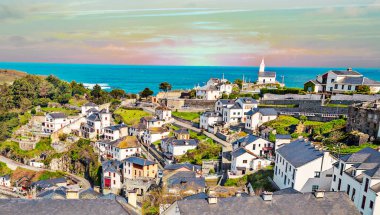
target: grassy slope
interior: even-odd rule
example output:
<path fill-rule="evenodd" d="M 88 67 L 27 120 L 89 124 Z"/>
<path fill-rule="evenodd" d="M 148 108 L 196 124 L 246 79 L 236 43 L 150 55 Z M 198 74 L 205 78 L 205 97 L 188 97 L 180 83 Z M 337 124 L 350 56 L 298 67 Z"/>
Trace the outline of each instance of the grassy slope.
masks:
<path fill-rule="evenodd" d="M 182 119 L 194 122 L 199 122 L 199 120 L 200 114 L 196 112 L 172 112 L 172 114 L 173 116 L 178 117 Z"/>
<path fill-rule="evenodd" d="M 70 116 L 77 115 L 79 112 L 80 111 L 72 110 L 64 108 L 49 107 L 45 107 L 40 109 L 44 112 L 50 113 L 53 112 L 61 112 L 66 114 L 67 115 L 72 115 Z"/>
<path fill-rule="evenodd" d="M 130 125 L 134 125 L 138 123 L 141 118 L 147 116 L 148 116 L 152 115 L 142 110 L 129 110 L 121 108 L 119 108 L 113 113 L 121 116 L 125 124 Z"/>

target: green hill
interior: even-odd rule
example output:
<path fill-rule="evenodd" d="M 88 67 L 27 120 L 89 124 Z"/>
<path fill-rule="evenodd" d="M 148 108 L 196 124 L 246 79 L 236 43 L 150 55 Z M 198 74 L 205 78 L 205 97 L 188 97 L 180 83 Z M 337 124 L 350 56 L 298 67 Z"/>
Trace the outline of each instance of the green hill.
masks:
<path fill-rule="evenodd" d="M 0 70 L 0 84 L 4 84 L 5 83 L 10 84 L 15 80 L 19 78 L 24 77 L 28 74 L 27 73 L 15 70 L 1 69 Z"/>

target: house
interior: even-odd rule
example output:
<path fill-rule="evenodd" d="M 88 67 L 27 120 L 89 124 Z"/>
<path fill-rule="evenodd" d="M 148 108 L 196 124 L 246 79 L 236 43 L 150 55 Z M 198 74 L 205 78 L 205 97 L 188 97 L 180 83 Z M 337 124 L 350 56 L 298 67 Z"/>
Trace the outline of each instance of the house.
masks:
<path fill-rule="evenodd" d="M 175 202 L 162 213 L 164 215 L 181 215 L 204 214 L 212 215 L 227 214 L 245 214 L 260 215 L 264 214 L 268 215 L 289 214 L 295 214 L 300 215 L 309 214 L 318 215 L 341 214 L 359 215 L 360 214 L 344 192 L 328 192 L 302 193 L 289 193 L 279 194 L 266 192 L 259 196 L 245 196 L 241 195 L 225 198 L 220 198 L 212 196 L 196 195 L 198 196 L 191 196 Z"/>
<path fill-rule="evenodd" d="M 196 148 L 198 144 L 198 140 L 194 139 L 177 139 L 170 137 L 171 138 L 166 138 L 162 140 L 161 144 L 161 148 L 163 152 L 168 156 L 166 157 L 172 157 L 184 155 L 188 150 L 194 149 Z"/>
<path fill-rule="evenodd" d="M 167 128 L 161 127 L 152 127 L 147 129 L 146 128 L 143 132 L 142 137 L 143 144 L 144 143 L 147 145 L 149 145 L 166 137 L 170 134 L 169 130 Z"/>
<path fill-rule="evenodd" d="M 254 172 L 263 168 L 270 165 L 271 161 L 262 157 L 260 157 L 243 147 L 240 147 L 232 152 L 231 155 L 232 155 L 231 170 L 229 177 L 233 177 L 230 175 L 235 175 L 242 176 L 248 173 Z"/>
<path fill-rule="evenodd" d="M 42 125 L 44 133 L 52 133 L 62 128 L 70 123 L 70 122 L 66 114 L 58 112 L 54 112 L 56 113 L 50 113 L 46 114 L 45 119 L 45 123 L 44 121 Z"/>
<path fill-rule="evenodd" d="M 171 109 L 165 106 L 160 106 L 156 108 L 155 111 L 156 116 L 158 116 L 158 119 L 161 120 L 168 122 L 170 122 L 172 119 L 172 113 Z"/>
<path fill-rule="evenodd" d="M 11 178 L 9 174 L 5 175 L 1 175 L 0 178 L 0 186 L 9 187 L 11 186 Z"/>
<path fill-rule="evenodd" d="M 264 139 L 254 135 L 250 134 L 240 139 L 239 139 L 232 143 L 233 149 L 234 151 L 242 147 L 259 157 L 269 157 L 269 159 L 272 155 L 272 151 L 274 147 L 274 144 Z"/>
<path fill-rule="evenodd" d="M 356 91 L 359 86 L 367 86 L 370 88 L 370 92 L 375 93 L 379 92 L 380 88 L 380 82 L 369 79 L 365 77 L 357 71 L 353 71 L 351 67 L 346 70 L 331 70 L 322 75 L 317 76 L 316 80 L 311 80 L 305 83 L 304 86 L 305 91 L 319 93 L 317 92 L 322 92 L 339 93 Z"/>
<path fill-rule="evenodd" d="M 118 160 L 107 160 L 102 163 L 102 175 L 101 186 L 103 190 L 103 193 L 109 191 L 115 194 L 119 194 L 122 187 L 123 180 L 123 176 L 122 172 L 123 168 L 122 162 Z"/>
<path fill-rule="evenodd" d="M 177 195 L 180 194 L 194 194 L 198 193 L 205 192 L 206 183 L 205 182 L 205 178 L 203 177 L 197 177 L 196 173 L 192 171 L 178 171 L 173 174 L 166 179 L 163 183 L 163 189 L 167 189 L 168 193 Z"/>
<path fill-rule="evenodd" d="M 190 139 L 190 133 L 188 129 L 177 129 L 179 130 L 175 130 L 174 133 L 175 138 L 179 139 L 183 139 L 186 140 Z"/>
<path fill-rule="evenodd" d="M 162 127 L 165 123 L 164 121 L 159 119 L 155 117 L 149 116 L 145 117 L 144 117 L 140 119 L 140 123 L 144 124 L 145 125 L 147 129 L 152 128 Z"/>
<path fill-rule="evenodd" d="M 184 171 L 192 171 L 196 173 L 197 177 L 200 177 L 202 174 L 202 170 L 201 172 L 202 167 L 201 166 L 188 163 L 178 163 L 176 164 L 170 164 L 165 166 L 164 169 L 163 173 L 164 177 L 171 175 L 177 172 Z"/>
<path fill-rule="evenodd" d="M 42 190 L 50 189 L 54 187 L 58 187 L 67 186 L 68 183 L 67 182 L 66 178 L 62 177 L 58 178 L 51 179 L 43 180 L 42 180 L 34 182 L 31 185 L 31 187 L 34 188 L 39 191 Z"/>
<path fill-rule="evenodd" d="M 81 107 L 81 113 L 82 115 L 86 115 L 87 116 L 88 114 L 89 109 L 90 111 L 90 112 L 95 110 L 99 110 L 99 106 L 94 103 L 90 102 L 85 104 Z"/>
<path fill-rule="evenodd" d="M 152 179 L 157 178 L 158 167 L 156 162 L 155 162 L 145 159 L 137 157 L 128 157 L 122 161 L 123 163 L 123 175 L 124 179 Z"/>
<path fill-rule="evenodd" d="M 97 138 L 97 139 L 101 137 L 104 133 L 105 128 L 110 126 L 111 120 L 111 113 L 107 110 L 109 109 L 103 109 L 100 111 L 96 111 L 88 116 L 86 118 L 86 123 L 82 123 L 80 129 L 83 137 L 86 138 L 92 139 Z"/>
<path fill-rule="evenodd" d="M 200 115 L 200 127 L 201 129 L 205 129 L 207 131 L 213 130 L 213 129 L 215 125 L 220 125 L 223 123 L 222 116 L 221 114 L 216 112 L 210 111 L 206 111 Z M 212 133 L 214 133 L 213 131 Z"/>
<path fill-rule="evenodd" d="M 232 124 L 245 123 L 247 118 L 246 115 L 251 109 L 256 108 L 257 108 L 258 104 L 258 102 L 252 98 L 247 97 L 243 97 L 235 100 L 235 102 L 233 106 L 228 105 L 224 106 L 222 111 L 223 121 L 224 122 L 228 124 Z"/>
<path fill-rule="evenodd" d="M 229 95 L 232 91 L 232 84 L 229 84 L 228 80 L 224 79 L 225 78 L 219 79 L 215 78 L 211 78 L 205 85 L 201 87 L 199 85 L 193 89 L 197 90 L 196 91 L 196 96 L 198 99 L 209 100 L 216 100 L 220 98 L 223 94 L 225 94 Z"/>
<path fill-rule="evenodd" d="M 252 131 L 256 131 L 259 127 L 261 125 L 266 122 L 273 120 L 275 120 L 277 117 L 277 111 L 273 108 L 254 108 L 249 111 L 246 114 L 247 119 L 245 123 L 245 129 Z"/>
<path fill-rule="evenodd" d="M 261 62 L 258 74 L 257 84 L 276 84 L 276 72 L 271 72 L 265 71 L 265 66 L 264 59 L 262 59 L 262 62 Z"/>
<path fill-rule="evenodd" d="M 142 154 L 141 153 L 141 149 L 140 144 L 136 136 L 127 136 L 113 141 L 107 140 L 99 141 L 95 143 L 95 145 L 99 152 L 99 155 L 104 157 L 108 159 L 115 159 L 120 161 L 130 156 L 134 156 Z"/>
<path fill-rule="evenodd" d="M 128 135 L 128 126 L 124 124 L 118 124 L 120 125 L 116 125 L 105 127 L 104 130 L 104 137 L 102 137 L 106 140 L 115 140 L 119 139 Z"/>
<path fill-rule="evenodd" d="M 358 152 L 340 157 L 339 161 L 333 166 L 333 179 L 331 185 L 331 191 L 345 191 L 361 214 L 368 215 L 373 215 L 380 214 L 380 152 L 371 148 L 364 148 Z"/>
<path fill-rule="evenodd" d="M 304 140 L 299 139 L 277 149 L 276 152 L 274 175 L 273 180 L 280 189 L 284 189 L 290 187 L 300 192 L 311 192 L 317 190 L 330 190 L 333 171 L 333 164 L 337 161 L 329 152 L 316 149 L 312 143 Z"/>
<path fill-rule="evenodd" d="M 359 131 L 369 135 L 370 140 L 380 139 L 380 125 L 379 121 L 380 117 L 380 100 L 376 100 L 374 101 L 358 103 L 351 105 L 348 109 L 347 130 L 348 132 L 355 131 Z"/>
<path fill-rule="evenodd" d="M 287 135 L 277 134 L 275 135 L 276 139 L 275 144 L 275 149 L 277 149 L 281 147 L 286 144 L 289 144 L 290 143 L 292 138 L 291 139 L 291 135 Z"/>
<path fill-rule="evenodd" d="M 221 114 L 221 115 L 223 114 L 223 110 L 224 108 L 228 108 L 232 107 L 235 103 L 235 100 L 231 99 L 219 99 L 219 100 L 215 102 L 215 107 L 214 111 L 217 113 Z"/>

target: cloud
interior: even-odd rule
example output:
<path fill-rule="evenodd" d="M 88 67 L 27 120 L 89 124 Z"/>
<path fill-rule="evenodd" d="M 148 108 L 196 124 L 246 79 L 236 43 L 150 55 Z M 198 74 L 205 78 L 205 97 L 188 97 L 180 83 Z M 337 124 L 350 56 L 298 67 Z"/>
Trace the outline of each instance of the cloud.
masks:
<path fill-rule="evenodd" d="M 22 18 L 22 12 L 18 10 L 13 8 L 6 5 L 0 5 L 0 20 L 14 19 L 21 18 Z"/>

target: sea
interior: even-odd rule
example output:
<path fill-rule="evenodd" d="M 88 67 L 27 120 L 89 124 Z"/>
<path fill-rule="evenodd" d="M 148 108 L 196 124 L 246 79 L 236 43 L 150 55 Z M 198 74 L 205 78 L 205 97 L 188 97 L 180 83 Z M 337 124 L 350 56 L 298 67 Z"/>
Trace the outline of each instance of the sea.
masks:
<path fill-rule="evenodd" d="M 74 80 L 84 84 L 89 87 L 98 84 L 105 90 L 122 89 L 129 93 L 138 93 L 147 87 L 154 91 L 156 95 L 159 91 L 158 87 L 161 82 L 168 82 L 172 85 L 173 89 L 191 89 L 198 85 L 202 86 L 211 78 L 220 78 L 224 77 L 232 82 L 234 80 L 243 78 L 247 81 L 254 81 L 257 79 L 258 67 L 205 66 L 162 66 L 130 65 L 112 65 L 90 64 L 66 64 L 44 63 L 16 63 L 0 62 L 0 69 L 13 69 L 26 72 L 30 74 L 45 75 L 53 75 L 70 82 Z M 332 69 L 345 70 L 346 68 L 284 67 L 266 67 L 266 71 L 273 71 L 277 73 L 277 81 L 284 82 L 287 87 L 303 87 L 304 82 L 316 78 L 316 76 Z M 361 73 L 368 78 L 380 81 L 380 68 L 352 68 Z"/>

